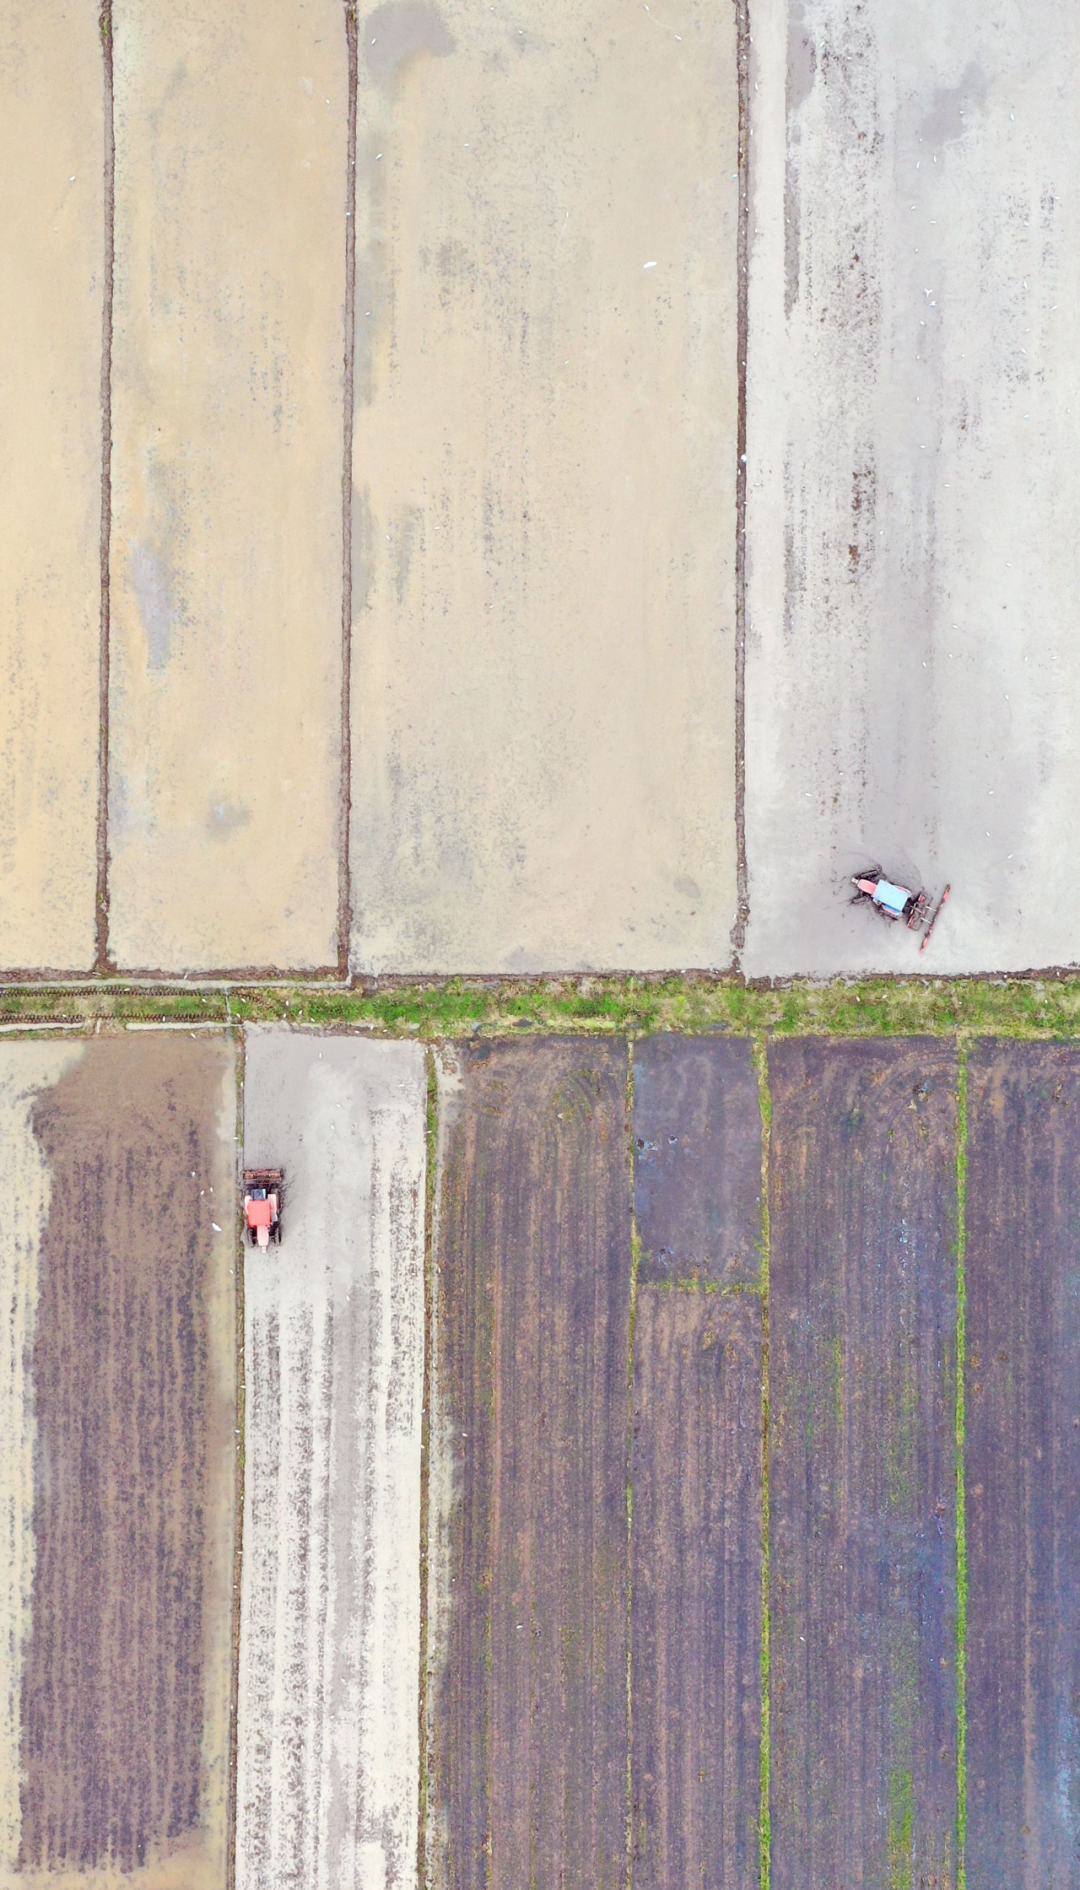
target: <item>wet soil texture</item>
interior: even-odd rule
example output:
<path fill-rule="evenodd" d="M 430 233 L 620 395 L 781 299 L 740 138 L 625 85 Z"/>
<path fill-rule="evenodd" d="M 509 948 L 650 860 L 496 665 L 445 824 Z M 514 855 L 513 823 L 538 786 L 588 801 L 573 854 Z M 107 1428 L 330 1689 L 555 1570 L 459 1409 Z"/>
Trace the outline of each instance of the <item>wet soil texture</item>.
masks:
<path fill-rule="evenodd" d="M 246 1468 L 238 1723 L 236 1890 L 407 1890 L 416 1883 L 419 1746 L 421 1414 L 424 1342 L 423 1260 L 425 1066 L 416 1045 L 258 1029 L 249 1035 L 245 1069 L 245 1161 L 286 1169 L 282 1243 L 265 1251 L 245 1249 Z"/>
<path fill-rule="evenodd" d="M 954 1361 L 955 1344 L 956 1056 L 952 1045 L 922 1040 L 853 1043 L 791 1040 L 770 1049 L 770 1392 L 772 1876 L 773 1890 L 821 1890 L 821 1886 L 952 1885 L 955 1853 L 956 1778 Z"/>
<path fill-rule="evenodd" d="M 445 1527 L 441 1614 L 430 1619 L 441 1653 L 429 1687 L 433 1821 L 444 1830 L 435 1880 L 461 1890 L 517 1890 L 527 1884 L 608 1890 L 625 1883 L 627 1830 L 627 1460 L 630 1255 L 628 1076 L 626 1044 L 547 1039 L 469 1049 L 443 1081 L 443 1102 L 452 1112 L 441 1155 L 438 1244 L 440 1454 L 452 1470 L 453 1490 Z"/>
<path fill-rule="evenodd" d="M 753 7 L 748 97 L 751 207 L 748 227 L 746 817 L 750 917 L 742 969 L 752 977 L 884 970 L 970 973 L 1076 963 L 1080 933 L 1080 882 L 1074 870 L 1075 810 L 1080 799 L 1080 644 L 1075 633 L 1076 549 L 1065 523 L 1080 508 L 1080 463 L 1074 449 L 1080 329 L 1080 254 L 1064 203 L 1076 184 L 1080 11 L 1057 0 L 880 0 Z M 877 861 L 910 884 L 955 888 L 924 961 L 908 931 L 847 907 L 846 876 Z"/>
<path fill-rule="evenodd" d="M 21 1836 L 13 1883 L 55 1875 L 71 1885 L 219 1890 L 224 1878 L 235 1468 L 233 1053 L 224 1043 L 145 1037 L 87 1042 L 63 1076 L 33 1102 L 33 1129 L 49 1172 L 48 1207 L 40 1232 L 36 1321 L 31 1352 L 36 1453 L 33 1510 L 33 1575 L 21 1691 Z"/>
<path fill-rule="evenodd" d="M 739 1890 L 757 1881 L 760 1744 L 761 1512 L 761 1302 L 754 1292 L 729 1296 L 644 1286 L 637 1293 L 634 1345 L 632 1479 L 632 1882 L 636 1890 L 677 1890 L 692 1884 L 706 1890 Z"/>
<path fill-rule="evenodd" d="M 761 1205 L 760 1201 L 761 1139 L 759 1100 L 749 1040 L 732 1038 L 701 1038 L 658 1033 L 635 1044 L 633 1058 L 634 1209 L 639 1242 L 638 1281 L 698 1281 L 719 1284 L 756 1282 L 760 1271 Z"/>
<path fill-rule="evenodd" d="M 972 1047 L 969 1067 L 966 1272 L 967 1276 L 966 1474 L 969 1593 L 967 1677 L 968 1881 L 973 1890 L 1037 1890 L 1080 1883 L 1080 1214 L 1080 1049 L 1073 1045 L 989 1043 Z"/>

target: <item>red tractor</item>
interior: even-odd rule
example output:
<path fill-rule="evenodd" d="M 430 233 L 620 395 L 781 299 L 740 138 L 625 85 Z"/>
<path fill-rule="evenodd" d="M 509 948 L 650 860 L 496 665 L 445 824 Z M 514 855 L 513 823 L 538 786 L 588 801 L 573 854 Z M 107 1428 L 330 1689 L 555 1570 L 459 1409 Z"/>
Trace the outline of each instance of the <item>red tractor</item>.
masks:
<path fill-rule="evenodd" d="M 245 1224 L 250 1245 L 266 1249 L 271 1242 L 280 1243 L 284 1185 L 284 1171 L 280 1169 L 243 1169 L 243 1175 Z"/>

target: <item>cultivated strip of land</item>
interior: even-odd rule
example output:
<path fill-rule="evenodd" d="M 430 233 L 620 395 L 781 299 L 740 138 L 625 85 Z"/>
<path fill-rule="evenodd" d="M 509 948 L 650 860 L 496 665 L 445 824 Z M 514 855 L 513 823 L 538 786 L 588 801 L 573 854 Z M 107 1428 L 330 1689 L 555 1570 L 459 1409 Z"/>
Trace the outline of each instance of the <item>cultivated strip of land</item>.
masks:
<path fill-rule="evenodd" d="M 1080 1227 L 1080 1049 L 1076 1046 L 985 1044 L 971 1049 L 967 1191 L 967 1300 L 966 1473 L 969 1588 L 967 1694 L 967 1880 L 974 1890 L 1034 1890 L 1075 1881 L 1080 1813 L 1080 1760 L 1076 1705 L 1080 1687 L 1080 1287 L 1076 1236 Z"/>
<path fill-rule="evenodd" d="M 757 1086 L 749 1039 L 712 1038 L 691 1040 L 670 1032 L 641 1039 L 633 1050 L 633 1144 L 635 1229 L 639 1240 L 638 1283 L 699 1283 L 714 1286 L 755 1283 L 759 1272 L 761 1141 Z"/>
<path fill-rule="evenodd" d="M 625 1883 L 627 1742 L 626 1405 L 631 1270 L 626 1045 L 550 1041 L 468 1049 L 442 1087 L 448 1110 L 439 1198 L 438 1294 L 440 1405 L 435 1442 L 456 1499 L 449 1518 L 442 1663 L 427 1696 L 433 1721 L 430 1790 L 442 1855 L 433 1860 L 435 1881 L 468 1890 L 520 1890 L 521 1884 L 579 1883 L 610 1890 Z"/>
<path fill-rule="evenodd" d="M 0 461 L 0 689 L 4 730 L 0 756 L 0 965 L 89 970 L 94 963 L 100 575 L 102 257 L 104 252 L 103 81 L 96 5 L 68 6 L 65 0 L 7 0 L 2 25 L 3 112 L 0 116 L 0 169 L 7 181 L 0 220 L 0 408 L 4 416 L 4 449 Z"/>
<path fill-rule="evenodd" d="M 31 1369 L 40 1291 L 41 1236 L 50 1211 L 51 1173 L 40 1143 L 34 1133 L 33 1109 L 39 1094 L 53 1086 L 84 1054 L 83 1046 L 5 1044 L 0 1052 L 0 1156 L 4 1177 L 2 1232 L 0 1243 L 0 1456 L 0 1758 L 0 1882 L 14 1882 L 22 1845 L 21 1781 L 22 1777 L 23 1665 L 32 1626 L 32 1594 L 34 1570 L 34 1474 L 37 1434 Z"/>
<path fill-rule="evenodd" d="M 955 1297 L 956 1059 L 949 1046 L 919 1039 L 905 1044 L 787 1042 L 771 1047 L 769 1405 L 771 1792 L 772 1883 L 776 1890 L 951 1881 L 955 1858 L 956 1748 L 953 1394 Z"/>
<path fill-rule="evenodd" d="M 114 0 L 111 10 L 116 133 L 110 577 L 109 945 L 112 961 L 131 967 L 328 966 L 337 963 L 342 528 L 341 483 L 348 109 L 345 10 L 340 0 L 235 0 L 225 11 L 212 0 Z"/>
<path fill-rule="evenodd" d="M 756 1076 L 749 1039 L 691 1039 L 671 1034 L 642 1039 L 633 1048 L 633 1153 L 636 1267 L 629 1472 L 631 1599 L 631 1882 L 645 1890 L 692 1882 L 712 1890 L 734 1890 L 748 1881 L 757 1863 L 760 1759 L 762 1305 L 759 1297 L 762 1143 Z"/>
<path fill-rule="evenodd" d="M 735 906 L 735 648 L 738 110 L 735 7 L 669 0 L 664 14 L 614 0 L 549 0 L 534 18 L 463 0 L 419 4 L 377 6 L 361 27 L 357 154 L 353 586 L 352 963 L 365 972 L 459 968 L 474 971 L 727 962 Z"/>
<path fill-rule="evenodd" d="M 237 1889 L 406 1890 L 416 1882 L 420 1623 L 420 1460 L 424 1325 L 423 1276 L 426 1078 L 418 1047 L 266 1031 L 249 1038 L 245 1068 L 244 1149 L 248 1164 L 286 1167 L 284 1245 L 247 1253 L 245 1270 L 246 1474 L 240 1646 L 236 1874 Z"/>
<path fill-rule="evenodd" d="M 632 1882 L 636 1890 L 664 1890 L 693 1883 L 705 1890 L 737 1890 L 754 1879 L 758 1857 L 760 1740 L 761 1460 L 761 1303 L 755 1292 L 728 1296 L 639 1285 L 635 1316 L 631 1472 Z"/>
<path fill-rule="evenodd" d="M 26 1332 L 34 1417 L 21 1448 L 35 1449 L 29 1630 L 22 1637 L 18 1847 L 0 1880 L 9 1890 L 46 1879 L 77 1890 L 219 1890 L 225 1875 L 235 1479 L 233 1056 L 231 1045 L 147 1037 L 82 1045 L 32 1101 L 33 1130 L 48 1172 L 47 1206 L 37 1239 L 35 1308 Z M 4 1243 L 5 1265 L 31 1262 L 24 1243 Z M 65 1053 L 33 1049 L 58 1065 Z"/>
<path fill-rule="evenodd" d="M 1063 524 L 1080 502 L 1075 440 L 1080 262 L 1067 209 L 1075 175 L 1080 15 L 1052 0 L 953 0 L 946 10 L 932 0 L 814 0 L 813 6 L 752 8 L 747 420 L 746 838 L 750 913 L 742 968 L 758 976 L 904 968 L 908 938 L 846 908 L 844 878 L 887 854 L 896 873 L 958 884 L 933 939 L 939 969 L 977 973 L 1058 963 L 1075 956 L 1080 924 L 1072 838 L 1080 784 L 1075 550 Z M 1037 572 L 1041 607 L 1030 607 Z"/>

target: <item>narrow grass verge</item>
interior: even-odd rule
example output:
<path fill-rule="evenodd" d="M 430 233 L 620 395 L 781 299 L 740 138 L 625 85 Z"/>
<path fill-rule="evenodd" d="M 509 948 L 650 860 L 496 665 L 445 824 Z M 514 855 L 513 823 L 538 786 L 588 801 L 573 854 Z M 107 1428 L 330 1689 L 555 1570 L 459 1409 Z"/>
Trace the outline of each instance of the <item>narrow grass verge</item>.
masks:
<path fill-rule="evenodd" d="M 511 1035 L 542 1031 L 645 1034 L 656 1031 L 859 1035 L 966 1034 L 1037 1038 L 1080 1037 L 1080 975 L 1048 974 L 1041 977 L 985 980 L 872 979 L 750 987 L 737 977 L 691 973 L 682 975 L 575 976 L 496 980 L 454 978 L 353 987 L 316 981 L 145 984 L 108 978 L 75 983 L 0 983 L 0 1020 L 23 1023 L 198 1019 L 240 1023 L 289 1022 L 435 1040 L 481 1033 Z"/>
<path fill-rule="evenodd" d="M 760 1890 L 769 1890 L 771 1879 L 771 1818 L 770 1795 L 771 1765 L 770 1521 L 769 1498 L 770 1394 L 769 1377 L 769 1285 L 770 1249 L 769 1162 L 772 1107 L 768 1076 L 767 1041 L 762 1035 L 754 1036 L 753 1055 L 757 1077 L 761 1130 L 761 1217 L 759 1286 L 762 1308 L 761 1429 L 761 1700 L 760 1789 L 758 1831 L 758 1870 Z"/>
<path fill-rule="evenodd" d="M 958 1044 L 957 1134 L 956 1343 L 955 1392 L 956 1554 L 956 1586 L 957 1792 L 956 1835 L 957 1847 L 957 1890 L 966 1890 L 967 1754 L 966 1698 L 968 1573 L 967 1568 L 965 1460 L 966 1285 L 967 1089 L 968 1067 L 968 1044 L 962 1036 Z"/>

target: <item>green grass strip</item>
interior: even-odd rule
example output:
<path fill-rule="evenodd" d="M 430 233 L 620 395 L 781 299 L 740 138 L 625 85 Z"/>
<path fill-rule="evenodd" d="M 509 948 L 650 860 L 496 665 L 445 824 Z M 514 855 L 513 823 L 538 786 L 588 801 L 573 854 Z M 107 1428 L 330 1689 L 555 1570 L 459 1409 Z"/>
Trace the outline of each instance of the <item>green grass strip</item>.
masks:
<path fill-rule="evenodd" d="M 967 1734 L 966 1711 L 968 1574 L 967 1567 L 965 1464 L 966 1264 L 967 1105 L 968 1045 L 963 1037 L 958 1046 L 957 1113 L 957 1260 L 956 1281 L 957 1303 L 955 1393 L 956 1540 L 957 1605 L 956 1610 L 957 1764 L 957 1890 L 966 1890 L 967 1764 Z"/>
<path fill-rule="evenodd" d="M 762 1503 L 761 1528 L 761 1726 L 758 1839 L 759 1849 L 759 1884 L 762 1890 L 769 1890 L 771 1878 L 771 1711 L 770 1688 L 771 1647 L 770 1626 L 770 1519 L 769 1494 L 770 1397 L 769 1376 L 769 1283 L 770 1247 L 769 1163 L 772 1108 L 768 1077 L 767 1043 L 760 1035 L 754 1038 L 753 1051 L 757 1079 L 761 1125 L 761 1217 L 759 1285 L 762 1307 L 761 1455 Z"/>
<path fill-rule="evenodd" d="M 366 1028 L 380 1034 L 439 1039 L 476 1033 L 513 1034 L 540 1031 L 641 1034 L 656 1031 L 866 1035 L 955 1034 L 1053 1038 L 1080 1036 L 1080 976 L 979 980 L 877 979 L 794 982 L 780 987 L 755 987 L 727 975 L 637 975 L 490 980 L 455 978 L 409 983 L 389 982 L 357 990 L 326 981 L 144 984 L 114 979 L 53 984 L 0 984 L 0 1022 L 17 1023 L 124 1021 L 266 1022 L 293 1021 L 306 1025 Z"/>

